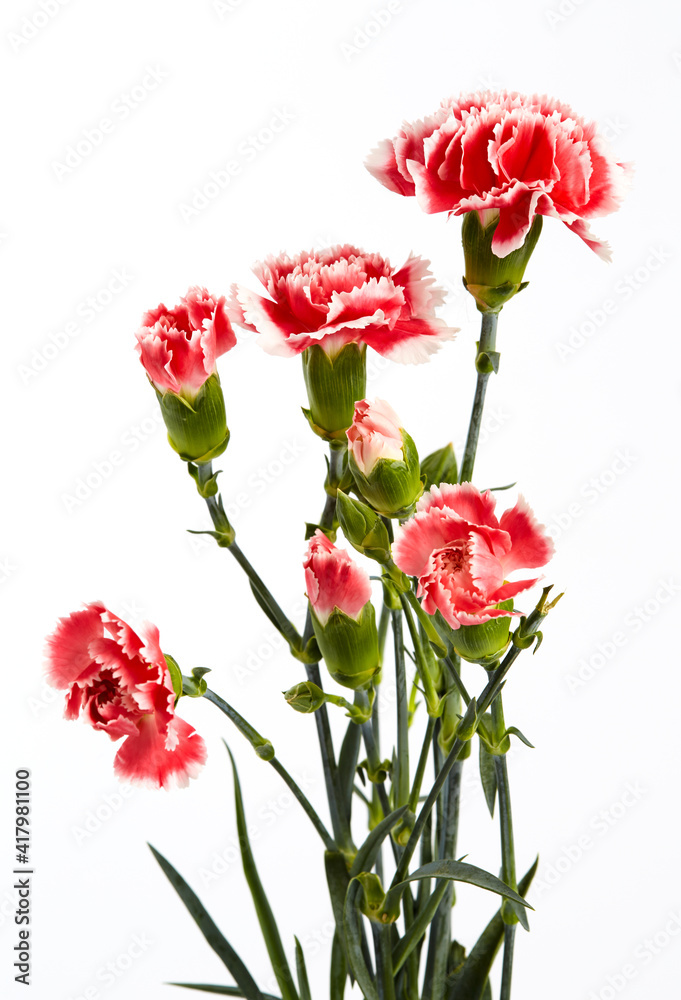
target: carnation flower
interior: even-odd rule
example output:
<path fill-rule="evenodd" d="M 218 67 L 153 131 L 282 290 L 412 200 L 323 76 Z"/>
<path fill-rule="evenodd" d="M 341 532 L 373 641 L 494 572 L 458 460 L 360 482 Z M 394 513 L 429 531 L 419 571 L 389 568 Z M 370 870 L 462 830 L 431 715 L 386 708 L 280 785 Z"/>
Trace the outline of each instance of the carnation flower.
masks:
<path fill-rule="evenodd" d="M 216 370 L 216 359 L 236 345 L 236 338 L 227 314 L 224 296 L 216 300 L 204 289 L 192 286 L 181 300 L 179 305 L 169 309 L 163 304 L 143 315 L 142 324 L 136 335 L 138 354 L 149 378 L 160 393 L 170 391 L 192 399 L 207 380 Z"/>
<path fill-rule="evenodd" d="M 184 786 L 198 773 L 206 758 L 205 744 L 194 728 L 174 713 L 175 694 L 166 660 L 159 646 L 158 629 L 148 623 L 142 639 L 124 622 L 98 601 L 62 619 L 47 641 L 47 678 L 54 687 L 68 690 L 65 717 L 71 719 L 81 718 L 95 729 L 105 731 L 112 740 L 124 739 L 115 757 L 114 770 L 119 778 L 151 787 Z"/>
<path fill-rule="evenodd" d="M 509 582 L 508 577 L 514 570 L 539 568 L 545 565 L 553 554 L 553 544 L 522 497 L 513 508 L 504 512 L 498 521 L 494 514 L 496 502 L 489 490 L 482 494 L 469 483 L 452 485 L 433 486 L 419 501 L 416 514 L 400 528 L 393 549 L 395 563 L 405 573 L 418 578 L 418 595 L 425 611 L 430 614 L 440 612 L 453 629 L 478 624 L 515 613 L 495 606 L 536 584 L 538 578 Z"/>
<path fill-rule="evenodd" d="M 488 91 L 445 100 L 433 116 L 404 125 L 394 140 L 383 140 L 367 159 L 366 168 L 389 189 L 403 195 L 415 195 L 421 208 L 428 213 L 447 212 L 456 216 L 478 210 L 483 228 L 498 218 L 491 247 L 495 255 L 502 258 L 521 247 L 536 215 L 558 218 L 604 259 L 610 259 L 607 244 L 591 234 L 586 221 L 616 211 L 627 188 L 630 166 L 615 161 L 595 123 L 584 120 L 568 106 L 545 96 L 525 96 L 517 93 Z"/>
<path fill-rule="evenodd" d="M 345 244 L 318 251 L 304 252 L 292 257 L 283 254 L 256 264 L 253 269 L 269 296 L 260 295 L 240 286 L 234 286 L 230 306 L 231 319 L 259 335 L 259 343 L 269 353 L 281 356 L 297 355 L 314 345 L 320 345 L 329 356 L 336 356 L 347 343 L 366 344 L 384 356 L 400 362 L 420 363 L 424 361 L 456 332 L 435 316 L 435 308 L 444 302 L 444 291 L 436 286 L 428 269 L 429 261 L 413 255 L 396 271 L 386 259 Z"/>

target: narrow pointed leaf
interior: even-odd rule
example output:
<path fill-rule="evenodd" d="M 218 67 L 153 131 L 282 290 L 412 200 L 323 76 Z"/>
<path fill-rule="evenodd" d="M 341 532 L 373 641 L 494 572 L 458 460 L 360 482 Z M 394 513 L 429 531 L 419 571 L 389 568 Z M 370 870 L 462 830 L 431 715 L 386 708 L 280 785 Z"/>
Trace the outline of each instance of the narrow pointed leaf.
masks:
<path fill-rule="evenodd" d="M 361 890 L 361 884 L 354 878 L 350 883 L 346 897 L 344 909 L 344 932 L 349 966 L 363 994 L 364 1000 L 379 1000 L 375 980 L 367 966 L 362 949 L 362 918 L 358 903 L 358 897 Z"/>
<path fill-rule="evenodd" d="M 493 757 L 487 750 L 482 739 L 479 740 L 479 765 L 481 781 L 488 809 L 492 817 L 494 816 L 497 787 L 496 771 Z"/>
<path fill-rule="evenodd" d="M 447 994 L 447 1000 L 483 1000 L 483 991 L 496 955 L 503 941 L 505 925 L 499 910 L 488 924 L 462 966 L 451 979 Z M 538 857 L 519 883 L 519 891 L 524 895 L 529 889 L 538 866 Z"/>
<path fill-rule="evenodd" d="M 481 1000 L 493 1000 L 493 997 L 490 980 L 488 978 L 483 989 Z"/>
<path fill-rule="evenodd" d="M 411 953 L 425 935 L 434 917 L 440 902 L 444 895 L 449 884 L 447 880 L 443 879 L 437 882 L 435 889 L 426 902 L 409 928 L 393 950 L 393 970 L 395 974 L 399 971 Z"/>
<path fill-rule="evenodd" d="M 227 748 L 231 760 L 233 772 L 237 828 L 244 872 L 252 897 L 272 967 L 284 1000 L 299 1000 L 278 929 L 272 910 L 258 874 L 250 844 L 239 780 L 235 762 L 230 750 Z"/>
<path fill-rule="evenodd" d="M 361 727 L 353 722 L 350 722 L 341 747 L 338 762 L 339 779 L 343 796 L 343 806 L 349 819 L 351 818 L 352 806 L 352 795 L 361 740 Z"/>
<path fill-rule="evenodd" d="M 331 957 L 330 982 L 330 1000 L 344 1000 L 345 987 L 347 975 L 347 965 L 343 949 L 338 932 L 336 931 L 333 939 Z"/>
<path fill-rule="evenodd" d="M 513 726 L 514 727 L 509 727 L 506 731 L 506 735 L 515 735 L 519 739 L 527 746 L 534 749 L 534 745 L 528 740 L 518 728 Z"/>
<path fill-rule="evenodd" d="M 153 846 L 149 845 L 154 856 L 173 887 L 178 894 L 198 926 L 207 942 L 216 953 L 233 977 L 246 1000 L 265 1000 L 255 981 L 242 961 L 212 919 L 196 894 L 176 870 Z"/>
<path fill-rule="evenodd" d="M 312 1000 L 308 977 L 305 962 L 303 950 L 297 937 L 295 937 L 295 943 L 296 965 L 300 996 L 301 1000 Z"/>
<path fill-rule="evenodd" d="M 482 869 L 464 862 L 451 860 L 438 860 L 430 863 L 420 868 L 401 882 L 391 887 L 386 898 L 385 908 L 389 911 L 394 900 L 399 897 L 404 886 L 409 882 L 433 877 L 465 882 L 496 893 L 532 909 L 529 903 L 497 877 Z"/>
<path fill-rule="evenodd" d="M 359 849 L 353 862 L 350 872 L 350 878 L 355 877 L 365 871 L 370 871 L 376 860 L 382 842 L 389 834 L 391 830 L 407 811 L 408 806 L 402 806 L 391 813 L 374 828 Z"/>
<path fill-rule="evenodd" d="M 245 998 L 247 996 L 237 987 L 209 984 L 197 984 L 177 982 L 171 982 L 166 985 L 172 985 L 188 989 L 215 994 L 241 998 Z M 264 1000 L 280 1000 L 280 998 L 271 994 L 263 993 Z"/>

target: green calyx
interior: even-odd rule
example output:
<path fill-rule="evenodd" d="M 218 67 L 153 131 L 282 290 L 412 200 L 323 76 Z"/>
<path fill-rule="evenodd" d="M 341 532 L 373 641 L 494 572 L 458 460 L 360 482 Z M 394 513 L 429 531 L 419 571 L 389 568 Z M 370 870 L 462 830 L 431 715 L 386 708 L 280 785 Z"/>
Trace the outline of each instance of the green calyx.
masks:
<path fill-rule="evenodd" d="M 498 222 L 498 215 L 484 227 L 477 211 L 470 211 L 464 215 L 462 227 L 462 239 L 465 262 L 465 273 L 463 284 L 476 300 L 477 308 L 484 313 L 498 313 L 506 302 L 529 284 L 523 281 L 524 272 L 541 233 L 543 217 L 537 214 L 521 248 L 500 259 L 492 250 L 491 244 Z"/>
<path fill-rule="evenodd" d="M 506 650 L 510 641 L 510 631 L 511 615 L 491 619 L 478 625 L 462 625 L 459 629 L 450 631 L 449 638 L 454 649 L 463 659 L 487 667 L 492 667 L 500 658 Z M 513 611 L 513 599 L 509 599 L 494 606 L 502 610 Z"/>
<path fill-rule="evenodd" d="M 358 489 L 374 510 L 383 516 L 404 518 L 413 513 L 416 502 L 423 493 L 424 485 L 421 475 L 418 452 L 411 436 L 402 428 L 403 450 L 403 460 L 383 459 L 378 460 L 369 474 L 364 476 L 351 452 L 348 459 L 349 467 Z"/>
<path fill-rule="evenodd" d="M 352 424 L 355 402 L 364 398 L 366 394 L 366 344 L 351 343 L 346 345 L 334 356 L 327 354 L 322 346 L 315 344 L 307 348 L 302 354 L 303 370 L 309 403 L 309 410 L 303 410 L 313 431 L 325 440 L 346 442 L 346 430 Z"/>
<path fill-rule="evenodd" d="M 366 504 L 349 496 L 339 489 L 336 498 L 336 514 L 344 535 L 357 551 L 383 564 L 391 562 L 390 540 L 386 526 L 379 514 Z"/>
<path fill-rule="evenodd" d="M 229 441 L 229 431 L 227 427 L 224 398 L 218 374 L 210 376 L 191 400 L 170 391 L 162 393 L 155 389 L 167 430 L 169 444 L 183 461 L 201 464 L 206 463 L 224 453 Z"/>
<path fill-rule="evenodd" d="M 373 681 L 377 681 L 380 668 L 380 658 L 374 608 L 371 602 L 367 602 L 357 620 L 347 615 L 338 608 L 334 608 L 325 624 L 321 623 L 310 606 L 312 622 L 318 645 L 330 676 L 341 686 L 355 690 L 368 688 Z"/>

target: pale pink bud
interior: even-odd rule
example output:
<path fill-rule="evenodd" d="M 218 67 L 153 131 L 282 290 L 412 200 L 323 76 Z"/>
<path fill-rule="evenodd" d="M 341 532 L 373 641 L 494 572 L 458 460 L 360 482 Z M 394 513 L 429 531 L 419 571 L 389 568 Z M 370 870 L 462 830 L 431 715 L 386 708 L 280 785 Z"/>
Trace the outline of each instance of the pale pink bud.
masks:
<path fill-rule="evenodd" d="M 382 459 L 395 460 L 403 460 L 403 439 L 399 417 L 388 403 L 377 398 L 373 403 L 366 400 L 356 402 L 352 426 L 347 431 L 348 449 L 355 461 L 358 468 L 364 476 L 369 476 L 378 461 Z"/>

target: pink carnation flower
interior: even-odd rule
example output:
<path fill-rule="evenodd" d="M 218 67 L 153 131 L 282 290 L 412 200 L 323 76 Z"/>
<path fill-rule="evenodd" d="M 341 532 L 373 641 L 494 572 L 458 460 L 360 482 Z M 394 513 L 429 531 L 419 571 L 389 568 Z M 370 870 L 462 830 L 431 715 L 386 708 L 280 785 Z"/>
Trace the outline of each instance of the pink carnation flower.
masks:
<path fill-rule="evenodd" d="M 335 608 L 357 621 L 361 612 L 371 598 L 371 583 L 366 571 L 353 562 L 347 551 L 338 548 L 318 529 L 310 540 L 304 564 L 307 596 L 318 620 L 322 626 L 326 625 L 329 617 Z"/>
<path fill-rule="evenodd" d="M 352 426 L 347 430 L 348 448 L 363 475 L 368 477 L 378 461 L 382 459 L 403 460 L 403 441 L 399 417 L 387 402 L 377 399 L 372 403 L 365 399 L 356 403 Z"/>
<path fill-rule="evenodd" d="M 507 577 L 520 568 L 532 569 L 544 566 L 553 554 L 553 544 L 523 498 L 519 498 L 515 507 L 503 513 L 499 521 L 494 514 L 496 502 L 489 490 L 482 494 L 470 483 L 465 484 L 433 486 L 419 501 L 416 514 L 401 527 L 393 549 L 395 562 L 406 574 L 418 577 L 418 595 L 426 612 L 433 615 L 439 610 L 452 628 L 477 624 L 513 613 L 493 607 L 535 584 L 538 578 L 508 582 Z"/>
<path fill-rule="evenodd" d="M 169 309 L 163 304 L 145 314 L 137 334 L 137 351 L 149 378 L 161 394 L 168 391 L 193 398 L 216 368 L 216 359 L 236 345 L 236 338 L 227 314 L 224 296 L 216 300 L 204 289 L 192 286 L 176 307 Z"/>
<path fill-rule="evenodd" d="M 260 344 L 270 354 L 290 357 L 317 343 L 332 357 L 348 343 L 365 343 L 382 355 L 401 362 L 419 363 L 425 360 L 456 332 L 435 316 L 435 308 L 444 302 L 444 291 L 436 287 L 428 269 L 429 261 L 411 255 L 402 268 L 394 270 L 388 260 L 377 254 L 369 254 L 350 245 L 345 245 L 288 256 L 270 257 L 254 266 L 254 271 L 270 297 L 259 295 L 241 286 L 234 286 L 230 303 L 232 319 L 260 335 Z"/>
<path fill-rule="evenodd" d="M 616 162 L 595 123 L 585 121 L 564 104 L 544 96 L 525 96 L 514 93 L 488 91 L 443 101 L 440 109 L 430 118 L 405 124 L 393 140 L 383 140 L 366 161 L 367 169 L 389 189 L 403 195 L 415 195 L 422 210 L 431 213 L 446 211 L 457 216 L 478 209 L 487 225 L 498 211 L 498 222 L 491 245 L 495 255 L 502 258 L 521 247 L 536 214 L 558 218 L 604 259 L 610 259 L 608 246 L 590 233 L 586 220 L 616 211 L 627 188 L 631 165 Z"/>
<path fill-rule="evenodd" d="M 130 627 L 98 601 L 62 619 L 47 641 L 47 677 L 54 687 L 68 690 L 65 713 L 66 719 L 76 719 L 79 715 L 95 729 L 105 731 L 113 741 L 125 737 L 115 757 L 114 770 L 119 778 L 152 787 L 185 786 L 205 762 L 206 750 L 203 740 L 189 724 L 174 714 L 175 695 L 167 664 L 158 643 L 158 631 L 154 625 L 147 625 L 143 642 Z"/>

